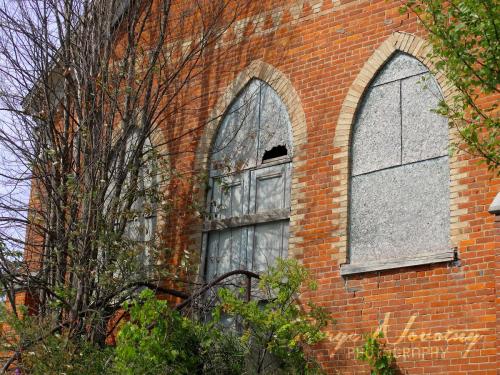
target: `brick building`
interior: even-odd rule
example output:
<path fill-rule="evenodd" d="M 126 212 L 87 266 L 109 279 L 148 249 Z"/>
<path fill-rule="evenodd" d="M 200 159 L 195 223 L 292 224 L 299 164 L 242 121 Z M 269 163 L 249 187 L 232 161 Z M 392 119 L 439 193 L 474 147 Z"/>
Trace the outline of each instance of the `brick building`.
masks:
<path fill-rule="evenodd" d="M 182 181 L 174 186 L 179 209 L 194 197 L 211 211 L 208 220 L 177 214 L 158 227 L 161 238 L 171 249 L 195 253 L 200 261 L 200 274 L 207 279 L 238 266 L 261 270 L 278 255 L 299 258 L 318 282 L 318 290 L 302 296 L 327 308 L 337 322 L 325 343 L 314 349 L 318 359 L 328 373 L 365 373 L 366 369 L 355 357 L 354 349 L 360 345 L 363 334 L 382 328 L 403 374 L 496 374 L 499 366 L 497 350 L 500 340 L 498 304 L 500 233 L 497 204 L 489 208 L 500 187 L 500 178 L 466 154 L 448 154 L 448 145 L 459 139 L 444 119 L 430 111 L 441 98 L 448 99 L 453 90 L 444 77 L 432 75 L 425 35 L 414 18 L 399 13 L 399 1 L 289 0 L 254 14 L 243 15 L 227 33 L 238 41 L 237 48 L 225 49 L 221 43 L 210 58 L 225 62 L 211 65 L 210 71 L 191 84 L 193 95 L 199 98 L 197 114 L 169 121 L 160 135 L 169 149 L 169 165 L 182 174 L 201 173 L 208 175 L 211 188 L 206 190 Z M 238 102 L 249 96 L 244 116 Z M 235 135 L 230 126 L 243 118 Z M 195 129 L 187 137 L 178 137 L 188 129 Z M 216 187 L 224 179 L 227 190 Z"/>
<path fill-rule="evenodd" d="M 499 188 L 500 180 L 465 154 L 448 156 L 447 145 L 458 138 L 443 120 L 429 111 L 441 97 L 448 98 L 453 89 L 442 76 L 431 78 L 432 65 L 427 59 L 425 35 L 413 18 L 399 14 L 397 1 L 291 1 L 262 13 L 239 20 L 232 31 L 241 39 L 239 47 L 224 55 L 228 72 L 214 72 L 205 79 L 217 81 L 218 95 L 210 95 L 203 120 L 216 119 L 184 145 L 169 144 L 173 149 L 192 148 L 196 157 L 182 155 L 169 159 L 175 169 L 204 171 L 221 178 L 210 162 L 218 159 L 218 140 L 231 123 L 235 105 L 260 82 L 260 97 L 266 89 L 271 97 L 258 100 L 258 120 L 250 113 L 246 119 L 259 128 L 259 142 L 237 156 L 234 150 L 225 154 L 241 165 L 236 179 L 231 173 L 229 201 L 224 202 L 221 191 L 199 192 L 199 198 L 216 201 L 226 209 L 218 218 L 241 218 L 237 224 L 228 223 L 224 230 L 214 230 L 213 220 L 204 228 L 195 220 L 180 217 L 164 237 L 173 247 L 195 251 L 200 256 L 202 273 L 218 273 L 244 263 L 248 267 L 260 267 L 262 248 L 272 257 L 287 254 L 303 261 L 320 285 L 315 293 L 302 296 L 328 308 L 337 321 L 328 341 L 315 350 L 324 368 L 332 373 L 363 373 L 364 368 L 354 357 L 354 348 L 360 345 L 362 335 L 382 325 L 403 374 L 498 373 L 498 273 L 499 229 L 488 209 Z M 266 136 L 266 117 L 286 119 L 276 127 L 281 137 Z M 264 154 L 277 146 L 285 146 L 275 159 L 267 160 Z M 275 180 L 267 187 L 260 177 L 267 174 Z M 266 219 L 256 216 L 260 211 L 272 214 Z M 417 82 L 427 76 L 426 88 Z M 252 27 L 250 37 L 243 33 Z"/>

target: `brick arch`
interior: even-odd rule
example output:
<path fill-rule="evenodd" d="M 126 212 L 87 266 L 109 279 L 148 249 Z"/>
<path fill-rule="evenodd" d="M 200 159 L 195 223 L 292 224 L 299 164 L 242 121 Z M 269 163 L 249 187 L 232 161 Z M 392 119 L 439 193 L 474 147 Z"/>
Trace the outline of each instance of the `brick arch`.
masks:
<path fill-rule="evenodd" d="M 350 148 L 352 132 L 356 111 L 363 98 L 364 93 L 381 68 L 388 62 L 395 52 L 399 51 L 411 55 L 425 65 L 432 74 L 434 70 L 434 62 L 429 56 L 432 47 L 423 39 L 413 34 L 402 32 L 395 32 L 378 47 L 364 65 L 351 85 L 345 98 L 340 111 L 335 131 L 334 146 L 338 162 L 338 174 L 336 178 L 338 182 L 334 190 L 334 203 L 336 207 L 334 211 L 337 222 L 333 224 L 337 227 L 337 234 L 339 241 L 337 245 L 339 265 L 348 262 L 348 220 L 349 198 L 350 162 Z M 450 228 L 451 246 L 457 246 L 461 239 L 460 232 L 460 224 L 458 220 L 458 191 L 465 188 L 458 186 L 458 171 L 459 165 L 457 156 L 455 154 L 449 158 L 450 174 L 450 209 L 451 213 Z M 449 101 L 455 92 L 453 85 L 441 74 L 433 74 L 440 87 L 445 101 Z M 450 143 L 459 141 L 459 134 L 450 127 L 449 136 Z"/>
<path fill-rule="evenodd" d="M 208 165 L 210 150 L 216 134 L 221 123 L 225 112 L 233 101 L 250 80 L 256 78 L 262 80 L 275 90 L 283 102 L 289 115 L 292 128 L 293 143 L 295 152 L 299 151 L 301 146 L 307 142 L 307 133 L 305 115 L 298 95 L 288 77 L 274 67 L 261 60 L 255 60 L 244 69 L 228 87 L 220 98 L 212 111 L 210 118 L 201 138 L 197 149 L 195 167 L 196 171 L 206 171 Z"/>
<path fill-rule="evenodd" d="M 307 131 L 305 114 L 299 96 L 288 77 L 281 71 L 269 64 L 261 60 L 255 60 L 248 65 L 232 82 L 218 100 L 211 114 L 210 119 L 205 127 L 197 148 L 195 163 L 195 172 L 204 175 L 208 172 L 210 150 L 227 109 L 250 80 L 255 78 L 263 81 L 274 89 L 284 104 L 289 116 L 292 130 L 293 154 L 293 166 L 291 185 L 291 202 L 289 247 L 288 252 L 289 256 L 295 256 L 297 252 L 296 244 L 301 240 L 296 236 L 298 215 L 298 203 L 301 194 L 298 181 L 304 173 L 295 168 L 305 159 L 304 152 L 304 147 L 307 142 Z M 201 226 L 194 231 L 192 238 L 193 245 L 197 250 L 202 248 Z M 207 193 L 203 190 L 199 192 L 198 198 L 199 202 L 205 202 Z"/>

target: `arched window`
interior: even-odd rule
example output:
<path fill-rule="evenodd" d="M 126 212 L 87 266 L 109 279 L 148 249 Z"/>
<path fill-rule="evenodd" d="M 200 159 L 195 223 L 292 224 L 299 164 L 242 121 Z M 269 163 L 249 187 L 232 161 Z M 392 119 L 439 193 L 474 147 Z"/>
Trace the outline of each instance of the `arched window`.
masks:
<path fill-rule="evenodd" d="M 449 239 L 450 225 L 448 143 L 448 128 L 447 119 L 433 112 L 442 98 L 438 84 L 424 65 L 410 55 L 398 52 L 384 66 L 371 83 L 358 110 L 352 132 L 351 151 L 349 229 L 349 264 L 342 267 L 343 274 L 449 260 L 452 256 Z"/>
<path fill-rule="evenodd" d="M 246 269 L 262 272 L 278 257 L 286 257 L 288 246 L 288 235 L 290 208 L 290 180 L 292 165 L 292 147 L 291 126 L 288 114 L 283 103 L 275 91 L 268 84 L 254 78 L 242 91 L 227 110 L 217 133 L 212 147 L 209 179 L 210 187 L 208 194 L 208 216 L 205 222 L 205 244 L 206 248 L 205 277 L 209 280 L 228 271 L 238 269 Z"/>
<path fill-rule="evenodd" d="M 114 156 L 109 169 L 109 179 L 110 183 L 106 197 L 104 209 L 106 214 L 113 223 L 116 231 L 123 234 L 122 238 L 128 242 L 136 257 L 130 258 L 137 263 L 133 266 L 140 271 L 147 270 L 150 259 L 150 252 L 154 243 L 157 218 L 157 206 L 159 190 L 159 184 L 157 160 L 157 154 L 148 136 L 141 140 L 138 129 L 134 129 L 126 140 L 123 160 L 120 160 L 120 155 Z M 120 193 L 118 197 L 116 192 Z"/>
<path fill-rule="evenodd" d="M 156 226 L 157 215 L 158 186 L 157 163 L 155 151 L 148 136 L 144 141 L 142 148 L 142 153 L 139 157 L 139 167 L 137 175 L 137 186 L 131 191 L 135 194 L 135 198 L 130 209 L 128 221 L 126 228 L 126 237 L 135 242 L 143 244 L 145 248 L 144 257 L 147 257 L 147 249 L 154 239 L 154 234 Z M 134 132 L 131 138 L 127 142 L 127 150 L 139 150 L 137 137 Z M 131 164 L 133 157 L 132 155 L 127 155 Z M 129 179 L 133 176 L 128 176 Z"/>

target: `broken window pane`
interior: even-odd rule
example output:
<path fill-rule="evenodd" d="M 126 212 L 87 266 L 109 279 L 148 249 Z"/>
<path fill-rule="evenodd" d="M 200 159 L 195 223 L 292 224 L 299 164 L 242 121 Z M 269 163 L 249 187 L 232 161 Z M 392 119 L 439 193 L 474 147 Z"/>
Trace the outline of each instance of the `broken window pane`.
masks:
<path fill-rule="evenodd" d="M 270 86 L 259 80 L 253 79 L 242 91 L 228 109 L 216 136 L 212 151 L 208 203 L 207 227 L 212 229 L 206 235 L 206 259 L 205 276 L 208 281 L 226 272 L 236 269 L 250 269 L 260 272 L 265 270 L 278 257 L 287 255 L 290 200 L 291 162 L 292 149 L 291 126 L 286 108 L 277 94 Z"/>

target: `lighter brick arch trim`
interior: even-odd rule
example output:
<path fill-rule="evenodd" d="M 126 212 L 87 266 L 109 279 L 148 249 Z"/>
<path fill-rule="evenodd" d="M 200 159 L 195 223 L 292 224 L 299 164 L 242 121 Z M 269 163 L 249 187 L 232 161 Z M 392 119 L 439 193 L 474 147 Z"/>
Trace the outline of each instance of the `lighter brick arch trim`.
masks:
<path fill-rule="evenodd" d="M 337 228 L 337 234 L 339 241 L 337 245 L 337 257 L 339 265 L 348 263 L 348 220 L 349 198 L 350 160 L 350 149 L 352 130 L 357 109 L 363 97 L 365 91 L 382 66 L 398 51 L 406 53 L 416 58 L 421 62 L 433 73 L 435 63 L 429 56 L 431 48 L 427 41 L 413 34 L 402 32 L 395 32 L 379 46 L 365 64 L 351 85 L 342 105 L 337 122 L 334 139 L 335 156 L 338 161 L 338 168 L 339 174 L 335 177 L 339 183 L 334 189 L 334 202 L 337 206 L 334 211 L 337 222 L 333 223 Z M 459 198 L 459 192 L 465 190 L 466 186 L 461 186 L 457 183 L 460 177 L 459 168 L 463 166 L 455 153 L 449 158 L 450 178 L 450 239 L 452 247 L 457 247 L 460 241 L 466 237 L 462 230 L 464 226 L 459 221 L 460 210 L 459 203 L 463 203 Z M 453 86 L 442 74 L 432 74 L 440 86 L 445 101 L 450 101 L 456 90 Z M 449 144 L 458 143 L 460 138 L 456 129 L 449 127 Z"/>
<path fill-rule="evenodd" d="M 228 87 L 220 98 L 212 111 L 210 118 L 201 138 L 197 149 L 195 167 L 196 171 L 207 171 L 210 150 L 216 134 L 225 113 L 227 109 L 244 87 L 254 78 L 262 80 L 275 90 L 287 109 L 292 128 L 294 151 L 294 156 L 302 144 L 307 143 L 307 133 L 305 115 L 298 95 L 288 77 L 274 67 L 261 60 L 255 60 L 244 69 Z"/>
<path fill-rule="evenodd" d="M 307 142 L 307 132 L 306 119 L 299 96 L 288 77 L 281 71 L 269 64 L 261 60 L 255 60 L 248 65 L 232 82 L 218 100 L 213 110 L 201 137 L 196 151 L 195 168 L 196 173 L 207 174 L 211 148 L 225 112 L 241 91 L 251 80 L 255 78 L 263 81 L 274 89 L 284 104 L 289 116 L 292 130 L 293 154 L 293 166 L 291 183 L 289 241 L 288 255 L 293 257 L 300 254 L 296 245 L 302 241 L 296 236 L 297 222 L 300 218 L 298 212 L 301 193 L 299 180 L 304 174 L 299 168 L 304 162 L 304 147 Z M 202 249 L 201 225 L 193 235 L 193 242 L 197 249 Z M 200 203 L 206 201 L 205 190 L 199 192 L 198 198 Z"/>

